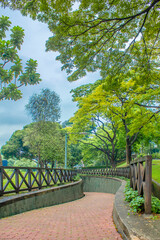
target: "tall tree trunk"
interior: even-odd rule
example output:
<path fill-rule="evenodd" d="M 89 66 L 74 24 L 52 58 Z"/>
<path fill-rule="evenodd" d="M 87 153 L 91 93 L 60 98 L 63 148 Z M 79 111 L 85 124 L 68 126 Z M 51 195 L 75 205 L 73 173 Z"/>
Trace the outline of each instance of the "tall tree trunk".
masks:
<path fill-rule="evenodd" d="M 39 148 L 38 151 L 38 166 L 42 168 L 42 164 Z"/>
<path fill-rule="evenodd" d="M 111 167 L 114 168 L 115 168 L 115 164 L 114 157 L 111 157 Z"/>
<path fill-rule="evenodd" d="M 104 153 L 105 155 L 106 167 L 107 169 L 108 167 L 108 160 L 107 155 L 108 154 Z"/>
<path fill-rule="evenodd" d="M 128 165 L 131 161 L 131 156 L 132 152 L 131 149 L 131 145 L 129 137 L 127 135 L 126 142 L 126 161 Z"/>
<path fill-rule="evenodd" d="M 53 170 L 54 167 L 54 163 L 55 165 L 54 161 L 52 161 L 51 167 Z"/>
<path fill-rule="evenodd" d="M 115 145 L 112 141 L 112 146 L 111 159 L 111 164 L 112 168 L 115 168 L 116 167 L 115 158 Z"/>

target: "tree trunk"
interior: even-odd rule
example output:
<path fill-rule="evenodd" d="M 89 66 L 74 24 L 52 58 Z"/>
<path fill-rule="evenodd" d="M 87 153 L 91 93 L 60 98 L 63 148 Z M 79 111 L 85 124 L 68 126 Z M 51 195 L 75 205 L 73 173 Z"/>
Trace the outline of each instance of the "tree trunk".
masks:
<path fill-rule="evenodd" d="M 105 154 L 105 158 L 106 164 L 106 168 L 108 168 L 108 160 L 106 152 Z"/>
<path fill-rule="evenodd" d="M 115 168 L 115 162 L 114 155 L 112 154 L 110 162 L 111 162 L 112 169 L 113 168 Z"/>
<path fill-rule="evenodd" d="M 54 161 L 52 161 L 51 167 L 53 170 L 54 167 L 54 163 L 55 165 Z"/>
<path fill-rule="evenodd" d="M 131 144 L 128 136 L 126 139 L 126 161 L 128 165 L 131 161 L 131 153 L 132 155 L 131 148 Z"/>

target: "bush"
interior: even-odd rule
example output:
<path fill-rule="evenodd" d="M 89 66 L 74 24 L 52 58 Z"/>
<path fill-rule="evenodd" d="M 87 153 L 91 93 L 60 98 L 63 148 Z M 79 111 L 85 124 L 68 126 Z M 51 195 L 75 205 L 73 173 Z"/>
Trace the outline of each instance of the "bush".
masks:
<path fill-rule="evenodd" d="M 75 181 L 79 181 L 81 179 L 79 174 L 76 175 L 72 178 L 74 182 Z"/>
<path fill-rule="evenodd" d="M 8 161 L 8 166 L 23 167 L 34 167 L 32 168 L 37 167 L 37 163 L 36 163 L 29 159 L 23 158 L 22 159 L 10 158 Z"/>
<path fill-rule="evenodd" d="M 138 196 L 138 191 L 134 191 L 131 187 L 130 189 L 130 182 L 128 181 L 127 183 L 124 191 L 125 195 L 125 201 L 130 202 L 129 206 L 133 209 L 134 212 L 144 212 L 144 197 Z M 152 213 L 160 213 L 160 200 L 157 198 L 152 196 L 151 203 L 152 208 L 151 209 Z"/>
<path fill-rule="evenodd" d="M 156 153 L 152 153 L 152 158 L 155 159 L 153 158 L 160 159 L 160 152 L 154 152 Z"/>
<path fill-rule="evenodd" d="M 138 197 L 138 191 L 134 191 L 131 187 L 129 190 L 125 192 L 125 201 L 130 202 L 135 198 Z"/>
<path fill-rule="evenodd" d="M 137 196 L 133 198 L 129 205 L 131 207 L 132 207 L 134 212 L 144 212 L 144 198 L 139 196 Z"/>
<path fill-rule="evenodd" d="M 160 200 L 157 198 L 152 196 L 151 208 L 152 212 L 156 213 L 160 213 Z"/>

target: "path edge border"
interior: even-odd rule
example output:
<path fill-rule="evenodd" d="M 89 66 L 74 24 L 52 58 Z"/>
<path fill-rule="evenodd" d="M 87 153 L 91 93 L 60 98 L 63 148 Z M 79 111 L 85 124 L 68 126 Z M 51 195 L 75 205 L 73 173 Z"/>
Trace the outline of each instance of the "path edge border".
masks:
<path fill-rule="evenodd" d="M 84 196 L 83 189 L 83 182 L 84 181 L 80 180 L 79 181 L 71 183 L 56 187 L 53 187 L 45 189 L 17 195 L 9 197 L 4 197 L 4 198 L 0 200 L 0 219 L 6 217 L 7 217 L 21 213 L 32 210 L 51 206 L 68 202 L 76 200 L 81 198 Z"/>

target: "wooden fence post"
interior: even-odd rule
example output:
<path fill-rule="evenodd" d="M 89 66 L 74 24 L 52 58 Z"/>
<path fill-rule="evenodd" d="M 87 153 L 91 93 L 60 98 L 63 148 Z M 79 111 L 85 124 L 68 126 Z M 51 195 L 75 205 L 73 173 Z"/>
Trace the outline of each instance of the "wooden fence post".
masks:
<path fill-rule="evenodd" d="M 28 189 L 30 192 L 32 188 L 31 177 L 31 169 L 28 168 L 27 170 L 28 172 L 28 183 L 29 187 Z"/>
<path fill-rule="evenodd" d="M 145 175 L 145 181 L 146 179 L 145 188 L 144 194 L 145 202 L 145 212 L 146 214 L 150 214 L 151 212 L 151 194 L 152 178 L 152 157 L 153 156 L 149 155 L 146 157 L 145 166 L 146 170 Z"/>
<path fill-rule="evenodd" d="M 15 171 L 15 181 L 16 189 L 16 193 L 19 193 L 19 169 L 16 168 L 14 171 Z"/>
<path fill-rule="evenodd" d="M 41 172 L 41 168 L 38 169 L 39 175 L 39 189 L 43 188 L 42 187 L 42 180 L 41 176 L 42 176 Z"/>
<path fill-rule="evenodd" d="M 4 168 L 0 167 L 0 196 L 3 195 L 3 169 Z"/>

